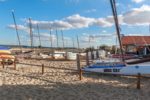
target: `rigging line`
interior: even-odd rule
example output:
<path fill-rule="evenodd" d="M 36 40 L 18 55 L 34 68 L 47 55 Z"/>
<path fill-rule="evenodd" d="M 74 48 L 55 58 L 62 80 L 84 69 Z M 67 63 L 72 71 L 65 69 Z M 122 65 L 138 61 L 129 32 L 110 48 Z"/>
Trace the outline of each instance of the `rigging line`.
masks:
<path fill-rule="evenodd" d="M 90 34 L 89 37 L 89 45 L 91 48 L 91 43 Z"/>
<path fill-rule="evenodd" d="M 118 22 L 118 18 L 116 14 L 117 14 L 115 2 L 115 0 L 110 0 L 110 2 L 111 6 L 114 19 L 116 28 L 117 34 L 119 41 L 120 48 L 122 57 L 122 61 L 124 62 L 125 60 L 123 54 L 122 45 L 120 36 L 120 32 Z"/>
<path fill-rule="evenodd" d="M 21 51 L 22 53 L 22 48 L 20 39 L 19 35 L 18 28 L 15 17 L 14 11 L 12 9 L 12 14 L 15 26 L 17 36 L 19 45 Z"/>
<path fill-rule="evenodd" d="M 78 36 L 77 34 L 77 39 L 78 51 L 80 47 Z"/>
<path fill-rule="evenodd" d="M 74 38 L 72 38 L 73 48 L 75 48 L 74 43 Z"/>
<path fill-rule="evenodd" d="M 29 18 L 29 22 L 30 32 L 30 38 L 31 50 L 33 47 L 33 40 L 32 27 L 31 18 Z"/>
<path fill-rule="evenodd" d="M 39 26 L 37 22 L 37 29 L 38 33 L 39 43 L 40 45 L 38 46 L 41 46 L 41 39 L 40 35 Z"/>
<path fill-rule="evenodd" d="M 64 49 L 64 38 L 63 31 L 61 29 L 62 39 L 63 47 Z"/>
<path fill-rule="evenodd" d="M 150 47 L 149 49 L 148 44 L 143 35 L 142 38 L 145 44 L 147 49 L 150 51 Z"/>
<path fill-rule="evenodd" d="M 49 31 L 50 36 L 50 40 L 51 48 L 53 47 L 53 41 L 52 36 L 51 27 L 48 29 L 50 29 L 50 33 Z"/>
<path fill-rule="evenodd" d="M 150 32 L 150 23 L 149 25 L 149 34 Z"/>
<path fill-rule="evenodd" d="M 57 49 L 58 47 L 58 35 L 57 30 L 56 28 L 56 32 L 57 44 Z"/>
<path fill-rule="evenodd" d="M 147 51 L 150 51 L 150 47 L 149 49 L 148 44 L 143 35 L 141 36 L 144 43 L 145 44 L 147 49 L 149 50 Z M 141 30 L 140 29 L 140 31 L 141 31 Z"/>

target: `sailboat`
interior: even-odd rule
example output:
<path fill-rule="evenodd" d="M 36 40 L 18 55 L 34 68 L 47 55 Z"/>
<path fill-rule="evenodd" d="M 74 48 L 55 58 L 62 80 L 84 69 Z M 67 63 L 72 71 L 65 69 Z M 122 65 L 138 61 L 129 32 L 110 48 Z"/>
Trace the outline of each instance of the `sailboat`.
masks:
<path fill-rule="evenodd" d="M 105 62 L 103 63 L 97 62 L 97 63 L 87 66 L 84 67 L 80 70 L 90 72 L 95 72 L 107 74 L 114 74 L 119 75 L 117 74 L 126 75 L 139 75 L 137 74 L 145 75 L 150 74 L 150 65 L 127 65 L 124 63 L 114 63 L 114 62 L 112 63 L 108 62 L 110 63 Z M 120 37 L 120 32 L 118 22 L 117 14 L 116 9 L 115 0 L 110 0 L 112 10 L 114 18 L 116 29 L 117 33 L 120 46 L 122 57 L 122 62 L 124 62 L 124 58 L 122 49 L 122 45 Z"/>

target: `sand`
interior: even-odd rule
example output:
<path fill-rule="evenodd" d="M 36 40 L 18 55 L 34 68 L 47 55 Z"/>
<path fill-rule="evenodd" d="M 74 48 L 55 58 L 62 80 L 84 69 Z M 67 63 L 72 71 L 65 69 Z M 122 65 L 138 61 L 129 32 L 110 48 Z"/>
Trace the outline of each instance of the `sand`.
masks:
<path fill-rule="evenodd" d="M 5 67 L 5 69 L 0 68 L 0 100 L 149 100 L 150 96 L 150 80 L 148 79 L 142 79 L 142 85 L 141 90 L 137 90 L 136 87 L 136 78 L 132 77 L 126 77 L 114 76 L 97 74 L 89 73 L 85 73 L 83 74 L 83 78 L 80 82 L 76 69 L 76 62 L 72 61 L 48 61 L 24 60 L 19 61 L 23 63 L 29 63 L 33 65 L 27 65 L 17 64 L 17 69 L 15 70 L 14 71 L 13 66 L 9 66 Z M 45 71 L 46 72 L 42 75 L 41 73 L 41 64 L 44 64 L 46 66 Z M 36 64 L 40 66 L 36 66 L 32 64 Z"/>

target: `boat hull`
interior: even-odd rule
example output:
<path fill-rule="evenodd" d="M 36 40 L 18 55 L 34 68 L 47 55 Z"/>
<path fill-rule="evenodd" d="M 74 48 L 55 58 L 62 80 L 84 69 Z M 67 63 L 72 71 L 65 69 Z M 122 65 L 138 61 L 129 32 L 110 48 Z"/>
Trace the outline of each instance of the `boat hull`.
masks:
<path fill-rule="evenodd" d="M 93 68 L 85 67 L 81 70 L 91 72 L 96 72 L 106 74 L 117 74 L 120 75 L 118 74 L 123 75 L 136 75 L 140 73 L 142 75 L 146 75 L 150 74 L 150 66 L 129 66 L 115 67 L 109 66 L 111 67 L 101 68 Z"/>

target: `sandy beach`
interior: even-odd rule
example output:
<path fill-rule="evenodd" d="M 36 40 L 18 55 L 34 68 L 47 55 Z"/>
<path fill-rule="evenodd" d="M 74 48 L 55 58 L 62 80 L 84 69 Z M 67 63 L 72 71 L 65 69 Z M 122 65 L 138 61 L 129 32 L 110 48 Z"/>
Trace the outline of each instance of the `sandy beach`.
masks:
<path fill-rule="evenodd" d="M 83 78 L 80 82 L 76 69 L 76 62 L 74 61 L 50 61 L 22 60 L 21 63 L 27 63 L 30 65 L 21 64 L 17 64 L 17 69 L 15 70 L 14 71 L 13 66 L 6 66 L 5 69 L 0 68 L 0 86 L 0 100 L 149 100 L 150 94 L 150 89 L 149 85 L 150 81 L 149 79 L 142 79 L 142 85 L 141 90 L 137 90 L 136 87 L 136 78 L 130 77 L 103 75 L 99 74 L 85 73 L 83 74 Z M 45 72 L 42 76 L 41 72 L 41 64 L 45 64 Z M 40 65 L 40 66 L 35 66 L 35 64 Z"/>

